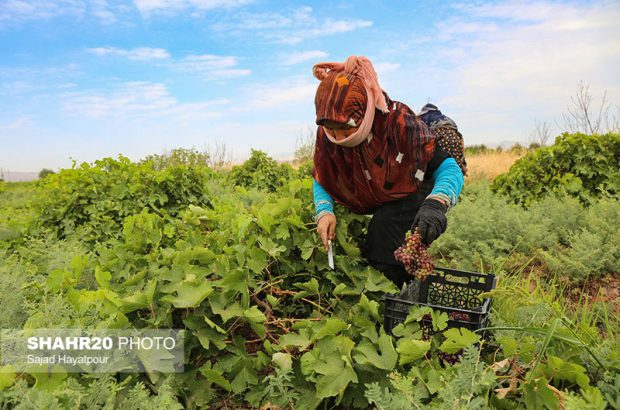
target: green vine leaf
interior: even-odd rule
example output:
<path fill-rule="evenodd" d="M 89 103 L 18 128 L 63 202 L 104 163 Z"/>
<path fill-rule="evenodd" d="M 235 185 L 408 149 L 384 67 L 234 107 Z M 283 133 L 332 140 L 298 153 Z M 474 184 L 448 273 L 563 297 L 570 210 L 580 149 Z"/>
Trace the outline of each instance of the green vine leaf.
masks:
<path fill-rule="evenodd" d="M 446 339 L 439 347 L 439 349 L 447 353 L 452 354 L 458 352 L 458 351 L 476 343 L 480 341 L 481 337 L 465 328 L 452 328 L 442 332 Z"/>
<path fill-rule="evenodd" d="M 430 349 L 431 344 L 430 341 L 417 340 L 407 339 L 400 339 L 397 344 L 396 350 L 400 355 L 399 365 L 404 365 L 416 361 L 425 356 L 425 355 Z"/>

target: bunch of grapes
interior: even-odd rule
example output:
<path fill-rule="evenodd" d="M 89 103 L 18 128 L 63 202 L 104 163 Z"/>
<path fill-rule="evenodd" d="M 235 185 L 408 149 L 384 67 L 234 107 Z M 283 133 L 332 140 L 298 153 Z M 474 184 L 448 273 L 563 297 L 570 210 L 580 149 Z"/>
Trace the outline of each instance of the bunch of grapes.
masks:
<path fill-rule="evenodd" d="M 449 318 L 452 320 L 466 321 L 470 322 L 470 318 L 469 314 L 465 313 L 457 312 L 452 312 L 449 314 Z"/>
<path fill-rule="evenodd" d="M 452 354 L 446 353 L 442 351 L 437 350 L 436 354 L 443 366 L 447 365 L 445 364 L 454 365 L 461 360 L 462 356 L 462 349 L 457 352 Z"/>
<path fill-rule="evenodd" d="M 417 228 L 413 234 L 411 231 L 406 233 L 405 243 L 394 252 L 395 259 L 403 263 L 407 272 L 411 275 L 422 281 L 424 281 L 433 271 L 434 267 L 427 250 L 427 246 L 423 244 Z"/>

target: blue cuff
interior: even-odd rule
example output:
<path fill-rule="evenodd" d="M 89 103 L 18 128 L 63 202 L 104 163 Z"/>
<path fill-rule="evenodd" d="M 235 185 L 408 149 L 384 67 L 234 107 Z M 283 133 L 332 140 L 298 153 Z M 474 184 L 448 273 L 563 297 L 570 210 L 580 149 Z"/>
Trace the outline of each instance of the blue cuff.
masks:
<path fill-rule="evenodd" d="M 449 203 L 451 208 L 456 205 L 464 183 L 464 177 L 462 171 L 454 158 L 450 157 L 444 160 L 436 170 L 433 175 L 435 181 L 433 189 L 429 196 L 435 196 L 445 198 Z"/>
<path fill-rule="evenodd" d="M 313 194 L 314 198 L 315 212 L 317 215 L 322 212 L 325 211 L 333 213 L 334 201 L 321 185 L 320 185 L 315 178 L 313 181 Z"/>

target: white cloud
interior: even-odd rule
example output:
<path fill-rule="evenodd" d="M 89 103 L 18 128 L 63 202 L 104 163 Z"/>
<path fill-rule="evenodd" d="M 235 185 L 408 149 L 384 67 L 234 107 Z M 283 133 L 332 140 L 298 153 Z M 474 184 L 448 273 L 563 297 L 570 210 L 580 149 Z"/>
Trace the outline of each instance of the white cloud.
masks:
<path fill-rule="evenodd" d="M 157 118 L 168 117 L 184 121 L 200 117 L 221 115 L 212 107 L 229 104 L 228 100 L 221 99 L 211 101 L 192 103 L 181 103 L 172 95 L 164 84 L 145 82 L 127 82 L 122 83 L 111 89 L 101 90 L 88 90 L 62 94 L 61 99 L 62 109 L 66 114 L 76 117 L 86 117 L 94 119 L 115 118 Z"/>
<path fill-rule="evenodd" d="M 316 60 L 316 62 L 320 62 L 317 60 L 324 60 L 328 55 L 328 53 L 322 51 L 316 50 L 309 51 L 297 52 L 285 55 L 281 57 L 282 64 L 287 65 L 293 65 L 310 60 Z"/>
<path fill-rule="evenodd" d="M 63 111 L 77 117 L 84 116 L 92 118 L 115 117 L 124 117 L 156 112 L 175 105 L 177 101 L 168 91 L 163 84 L 140 82 L 130 82 L 123 84 L 114 90 L 88 90 L 65 94 L 63 104 Z"/>
<path fill-rule="evenodd" d="M 0 22 L 8 24 L 29 20 L 48 19 L 63 15 L 80 15 L 84 13 L 85 9 L 85 5 L 83 1 L 79 0 L 3 0 L 0 4 Z"/>
<path fill-rule="evenodd" d="M 110 6 L 107 0 L 90 0 L 90 6 L 92 13 L 101 23 L 106 24 L 113 24 L 118 22 L 117 16 L 114 12 L 110 10 Z"/>
<path fill-rule="evenodd" d="M 233 8 L 245 5 L 251 3 L 253 0 L 135 0 L 135 5 L 141 13 L 147 15 L 154 12 L 163 13 L 172 13 L 189 10 L 190 11 L 202 11 L 220 8 Z"/>
<path fill-rule="evenodd" d="M 238 68 L 238 57 L 232 56 L 222 56 L 210 54 L 196 55 L 189 55 L 181 59 L 173 60 L 167 50 L 159 48 L 154 48 L 146 47 L 131 49 L 122 49 L 114 47 L 99 47 L 86 49 L 87 52 L 100 56 L 117 56 L 138 61 L 154 61 L 156 60 L 165 61 L 167 66 L 174 70 L 182 72 L 197 74 L 201 76 L 205 79 L 220 79 L 247 75 L 251 74 L 251 70 L 247 69 Z"/>
<path fill-rule="evenodd" d="M 316 27 L 308 28 L 302 28 L 286 32 L 275 33 L 273 37 L 278 43 L 294 45 L 294 44 L 298 44 L 310 38 L 314 38 L 347 32 L 362 28 L 366 28 L 372 26 L 372 21 L 362 20 L 352 20 L 348 21 L 344 20 L 336 20 L 328 19 Z"/>
<path fill-rule="evenodd" d="M 208 54 L 202 55 L 190 55 L 172 64 L 172 67 L 180 71 L 198 74 L 207 79 L 216 79 L 243 76 L 251 74 L 251 70 L 237 68 L 238 62 L 238 58 L 234 56 L 221 56 Z"/>
<path fill-rule="evenodd" d="M 221 21 L 211 26 L 213 30 L 227 36 L 251 36 L 255 38 L 261 38 L 267 41 L 283 44 L 298 44 L 307 39 L 348 32 L 358 29 L 372 26 L 372 21 L 355 19 L 347 20 L 335 20 L 330 18 L 320 21 L 313 13 L 313 9 L 306 6 L 290 10 L 285 13 L 241 13 L 233 17 L 228 21 Z"/>
<path fill-rule="evenodd" d="M 86 17 L 93 17 L 101 23 L 107 25 L 117 23 L 120 17 L 131 11 L 129 7 L 118 0 L 2 0 L 0 3 L 0 28 L 15 26 L 27 21 L 38 20 L 48 20 L 63 17 L 81 18 Z"/>
<path fill-rule="evenodd" d="M 471 35 L 479 36 L 483 33 L 488 36 L 493 36 L 494 32 L 498 31 L 498 25 L 494 23 L 487 23 L 463 21 L 462 19 L 449 19 L 449 20 L 439 23 L 437 27 L 438 31 L 438 36 L 428 38 L 428 41 L 449 41 L 462 36 Z"/>
<path fill-rule="evenodd" d="M 6 128 L 12 130 L 23 128 L 32 124 L 33 124 L 33 121 L 31 117 L 22 115 L 15 118 L 10 122 L 6 125 Z"/>
<path fill-rule="evenodd" d="M 373 63 L 376 72 L 380 79 L 382 77 L 381 76 L 385 74 L 397 72 L 400 68 L 402 66 L 398 63 L 380 62 L 376 62 L 378 63 Z"/>
<path fill-rule="evenodd" d="M 279 106 L 289 106 L 293 103 L 296 103 L 312 101 L 318 85 L 318 81 L 309 77 L 305 78 L 299 77 L 285 78 L 273 83 L 254 84 L 250 86 L 241 100 L 245 102 L 244 106 L 256 109 L 272 109 Z M 241 110 L 245 109 L 242 106 Z"/>
<path fill-rule="evenodd" d="M 90 48 L 85 51 L 100 56 L 118 56 L 127 58 L 131 60 L 145 61 L 154 60 L 161 60 L 168 59 L 170 55 L 167 50 L 159 48 L 154 48 L 146 47 L 131 49 L 123 49 L 112 47 L 100 47 L 96 48 Z"/>

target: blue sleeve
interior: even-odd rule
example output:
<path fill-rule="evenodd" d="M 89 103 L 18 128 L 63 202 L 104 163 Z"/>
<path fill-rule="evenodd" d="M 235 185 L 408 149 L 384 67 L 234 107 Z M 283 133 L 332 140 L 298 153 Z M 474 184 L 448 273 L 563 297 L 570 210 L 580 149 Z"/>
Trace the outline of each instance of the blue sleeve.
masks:
<path fill-rule="evenodd" d="M 326 212 L 333 213 L 334 201 L 321 185 L 320 185 L 316 179 L 313 179 L 313 191 L 315 210 L 316 215 L 323 214 Z"/>
<path fill-rule="evenodd" d="M 429 196 L 436 196 L 448 200 L 451 208 L 456 205 L 464 183 L 464 177 L 462 171 L 454 158 L 450 157 L 445 159 L 435 171 L 433 177 L 435 181 L 433 190 Z"/>

